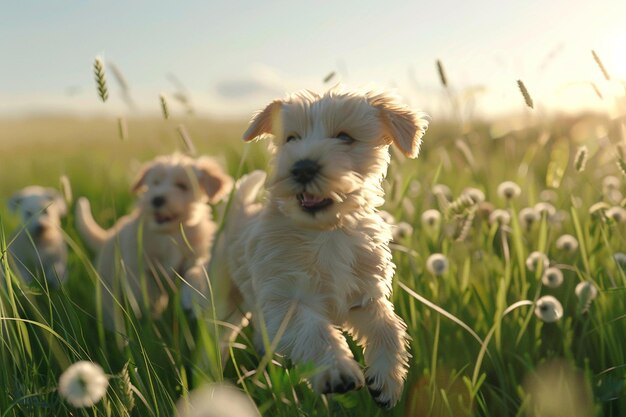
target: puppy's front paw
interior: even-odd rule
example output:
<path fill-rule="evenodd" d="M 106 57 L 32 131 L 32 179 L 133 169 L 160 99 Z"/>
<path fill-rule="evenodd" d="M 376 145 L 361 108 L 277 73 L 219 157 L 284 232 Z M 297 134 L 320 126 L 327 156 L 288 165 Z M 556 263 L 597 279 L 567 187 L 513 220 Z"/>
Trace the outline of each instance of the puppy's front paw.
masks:
<path fill-rule="evenodd" d="M 371 369 L 367 369 L 365 378 L 369 391 L 377 405 L 384 409 L 390 409 L 395 406 L 401 396 L 404 383 L 402 376 L 392 370 L 381 370 L 377 372 Z"/>
<path fill-rule="evenodd" d="M 364 384 L 364 379 L 363 374 L 358 364 L 352 358 L 348 358 L 334 363 L 327 368 L 316 374 L 310 380 L 312 388 L 319 394 L 342 393 L 362 388 Z"/>

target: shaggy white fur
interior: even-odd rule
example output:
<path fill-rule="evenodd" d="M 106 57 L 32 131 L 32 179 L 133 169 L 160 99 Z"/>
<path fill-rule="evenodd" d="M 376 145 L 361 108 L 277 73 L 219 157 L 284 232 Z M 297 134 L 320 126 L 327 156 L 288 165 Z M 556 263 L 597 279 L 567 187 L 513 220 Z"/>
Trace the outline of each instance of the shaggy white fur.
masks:
<path fill-rule="evenodd" d="M 19 213 L 23 226 L 15 234 L 8 249 L 10 254 L 10 261 L 25 283 L 29 284 L 35 280 L 45 279 L 51 288 L 57 288 L 67 280 L 66 264 L 67 260 L 67 246 L 61 230 L 61 218 L 67 214 L 66 204 L 59 192 L 51 188 L 46 188 L 39 186 L 29 186 L 14 194 L 9 201 L 9 208 Z"/>
<path fill-rule="evenodd" d="M 177 282 L 189 269 L 202 265 L 208 261 L 216 227 L 211 218 L 210 207 L 206 204 L 219 202 L 231 190 L 232 180 L 212 158 L 204 157 L 196 160 L 179 154 L 157 158 L 143 167 L 134 183 L 132 190 L 140 195 L 137 207 L 131 214 L 123 217 L 109 230 L 102 229 L 93 219 L 88 200 L 84 198 L 79 199 L 76 212 L 77 227 L 79 232 L 91 248 L 98 252 L 97 268 L 102 284 L 102 301 L 105 323 L 109 329 L 124 331 L 117 306 L 126 297 L 135 314 L 139 316 L 148 311 L 154 317 L 159 317 L 168 303 L 168 287 L 175 291 L 178 287 Z M 181 297 L 184 309 L 191 309 L 193 300 L 206 296 L 207 282 L 201 279 L 191 282 L 184 280 Z"/>
<path fill-rule="evenodd" d="M 393 143 L 408 157 L 415 158 L 428 123 L 423 113 L 416 113 L 403 106 L 391 94 L 376 92 L 347 92 L 333 90 L 321 95 L 307 91 L 294 94 L 283 100 L 276 100 L 254 116 L 243 138 L 248 141 L 260 136 L 271 136 L 272 172 L 267 183 L 267 204 L 255 203 L 255 196 L 264 179 L 264 174 L 254 173 L 240 181 L 219 250 L 221 259 L 228 259 L 227 275 L 235 282 L 237 294 L 244 311 L 252 311 L 258 342 L 267 348 L 274 342 L 278 351 L 297 363 L 313 363 L 319 371 L 309 379 L 312 387 L 317 393 L 337 393 L 359 388 L 366 383 L 375 401 L 383 407 L 390 408 L 396 404 L 401 394 L 408 367 L 408 339 L 405 322 L 395 314 L 390 298 L 394 266 L 388 244 L 391 238 L 390 227 L 381 217 L 377 208 L 384 202 L 381 184 L 390 161 L 389 146 Z M 365 349 L 365 373 L 354 359 L 341 330 L 347 331 Z"/>

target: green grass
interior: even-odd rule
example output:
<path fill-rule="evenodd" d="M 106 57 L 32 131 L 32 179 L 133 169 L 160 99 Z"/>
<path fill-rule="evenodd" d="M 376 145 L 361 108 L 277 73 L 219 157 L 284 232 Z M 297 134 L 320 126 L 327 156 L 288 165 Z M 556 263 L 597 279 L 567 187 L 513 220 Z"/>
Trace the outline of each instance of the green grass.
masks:
<path fill-rule="evenodd" d="M 0 417 L 65 415 L 92 416 L 174 416 L 175 403 L 191 389 L 209 381 L 229 381 L 244 390 L 266 416 L 442 416 L 589 415 L 618 416 L 626 414 L 626 348 L 626 277 L 613 260 L 613 253 L 626 250 L 626 224 L 591 218 L 587 208 L 603 198 L 601 182 L 605 175 L 621 176 L 614 161 L 616 138 L 606 141 L 594 133 L 601 130 L 614 132 L 613 122 L 599 116 L 582 115 L 573 119 L 529 120 L 522 129 L 503 133 L 496 123 L 474 121 L 461 128 L 454 122 L 433 121 L 419 159 L 410 161 L 395 152 L 386 182 L 387 200 L 384 208 L 398 220 L 411 224 L 415 231 L 392 245 L 396 266 L 393 299 L 398 314 L 405 319 L 412 340 L 410 370 L 401 402 L 390 412 L 378 410 L 366 390 L 327 397 L 317 396 L 300 380 L 313 370 L 264 362 L 252 346 L 249 329 L 238 338 L 229 358 L 220 358 L 213 336 L 215 325 L 209 318 L 192 321 L 180 310 L 174 296 L 162 321 L 127 319 L 128 343 L 122 349 L 96 319 L 97 278 L 90 254 L 75 233 L 72 213 L 63 221 L 70 249 L 68 285 L 57 291 L 35 286 L 27 288 L 14 278 L 0 288 Z M 176 131 L 177 122 L 158 119 L 128 119 L 128 141 L 120 140 L 116 120 L 35 118 L 0 121 L 0 151 L 3 156 L 0 195 L 5 198 L 29 183 L 59 187 L 59 177 L 65 173 L 72 183 L 74 196 L 88 196 L 100 224 L 110 225 L 133 205 L 128 184 L 140 162 L 183 147 Z M 222 123 L 192 118 L 183 121 L 200 154 L 220 155 L 232 175 L 266 167 L 268 157 L 263 142 L 244 146 L 239 139 L 245 122 Z M 430 208 L 442 209 L 431 191 L 434 184 L 447 184 L 456 198 L 466 186 L 480 188 L 493 207 L 510 208 L 514 219 L 504 235 L 486 220 L 487 203 L 478 207 L 463 240 L 456 239 L 467 212 L 458 217 L 446 217 L 439 230 L 427 231 L 420 223 L 421 213 Z M 107 396 L 92 409 L 75 410 L 55 392 L 59 375 L 68 365 L 79 360 L 93 360 L 113 376 Z M 553 189 L 555 207 L 566 215 L 561 222 L 540 221 L 527 231 L 515 220 L 520 209 L 541 201 L 540 192 Z M 525 257 L 539 249 L 563 269 L 565 280 L 559 289 L 542 288 L 540 275 L 526 270 Z M 533 302 L 541 295 L 554 295 L 563 304 L 564 317 L 556 323 L 544 323 L 535 316 Z M 584 313 L 573 291 L 580 280 L 593 280 L 600 294 Z M 436 278 L 425 269 L 426 260 L 431 253 L 444 253 L 451 264 L 445 275 Z M 498 197 L 495 188 L 506 179 L 519 183 L 523 195 L 509 204 Z M 2 206 L 0 220 L 3 252 L 19 222 Z M 555 398 L 561 414 L 533 413 L 544 381 L 548 398 Z M 555 240 L 565 232 L 576 236 L 581 246 L 571 256 L 556 250 Z M 577 172 L 572 163 L 577 148 L 585 144 L 590 151 L 584 172 Z M 356 358 L 363 364 L 361 351 L 353 345 Z M 12 274 L 3 256 L 3 269 L 8 277 Z M 128 375 L 121 377 L 127 363 Z"/>

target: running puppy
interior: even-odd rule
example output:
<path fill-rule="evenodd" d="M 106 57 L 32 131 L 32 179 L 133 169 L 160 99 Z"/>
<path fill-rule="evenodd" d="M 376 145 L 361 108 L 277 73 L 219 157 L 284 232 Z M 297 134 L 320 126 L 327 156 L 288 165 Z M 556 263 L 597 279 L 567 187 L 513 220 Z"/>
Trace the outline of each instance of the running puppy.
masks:
<path fill-rule="evenodd" d="M 31 284 L 34 279 L 42 283 L 41 279 L 45 279 L 51 288 L 57 288 L 67 280 L 66 264 L 67 260 L 67 247 L 61 228 L 61 218 L 67 214 L 67 206 L 61 194 L 55 189 L 38 186 L 29 186 L 15 193 L 10 199 L 8 205 L 13 212 L 18 212 L 24 227 L 16 232 L 8 249 L 10 254 L 10 262 L 26 284 Z"/>
<path fill-rule="evenodd" d="M 178 279 L 189 269 L 208 261 L 216 225 L 212 222 L 209 204 L 216 204 L 230 191 L 232 180 L 214 160 L 208 157 L 195 159 L 179 154 L 162 156 L 144 165 L 133 184 L 132 191 L 138 195 L 137 208 L 130 214 L 123 217 L 109 230 L 102 229 L 93 219 L 88 199 L 79 198 L 76 215 L 78 231 L 92 249 L 98 252 L 97 269 L 103 284 L 102 292 L 105 323 L 109 329 L 119 328 L 119 319 L 115 299 L 120 300 L 125 296 L 137 316 L 141 317 L 143 312 L 149 312 L 152 317 L 158 318 L 168 304 L 168 287 L 175 291 Z M 190 310 L 194 293 L 205 293 L 205 281 L 189 282 L 194 288 L 184 285 L 182 290 L 183 308 Z M 144 284 L 148 299 L 142 296 Z"/>
<path fill-rule="evenodd" d="M 270 342 L 279 337 L 277 351 L 288 356 L 296 363 L 313 363 L 319 371 L 309 381 L 317 393 L 339 393 L 360 388 L 366 383 L 374 399 L 381 407 L 392 408 L 400 398 L 408 366 L 408 337 L 405 323 L 395 314 L 390 298 L 394 266 L 388 244 L 391 238 L 390 226 L 382 218 L 377 208 L 384 202 L 382 184 L 390 161 L 389 146 L 394 143 L 409 158 L 417 157 L 422 137 L 428 125 L 425 114 L 412 111 L 398 103 L 395 97 L 382 92 L 347 92 L 332 90 L 321 95 L 305 91 L 274 101 L 254 116 L 243 138 L 246 142 L 261 136 L 271 136 L 272 173 L 267 183 L 267 203 L 261 204 L 254 201 L 265 175 L 256 172 L 241 180 L 232 205 L 220 250 L 228 261 L 228 273 L 236 285 L 244 310 L 252 311 L 258 343 L 264 330 Z M 341 331 L 346 330 L 364 349 L 366 368 L 364 373 L 355 360 Z"/>

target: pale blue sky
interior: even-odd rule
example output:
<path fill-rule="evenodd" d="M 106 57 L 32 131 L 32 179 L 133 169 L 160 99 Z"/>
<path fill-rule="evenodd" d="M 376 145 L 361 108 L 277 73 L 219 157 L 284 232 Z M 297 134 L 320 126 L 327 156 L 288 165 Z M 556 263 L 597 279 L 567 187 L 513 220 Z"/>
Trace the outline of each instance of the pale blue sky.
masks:
<path fill-rule="evenodd" d="M 457 90 L 474 86 L 486 87 L 476 102 L 479 114 L 522 109 L 515 82 L 523 78 L 539 106 L 546 109 L 607 106 L 584 81 L 594 81 L 609 97 L 615 86 L 604 82 L 591 57 L 590 49 L 596 49 L 615 78 L 626 79 L 626 0 L 579 1 L 575 0 L 469 1 L 394 2 L 390 1 L 259 1 L 239 0 L 224 2 L 194 1 L 165 2 L 149 1 L 0 1 L 0 114 L 44 111 L 119 114 L 128 113 L 110 73 L 111 99 L 104 105 L 98 102 L 90 68 L 96 54 L 114 62 L 124 72 L 139 112 L 158 112 L 158 93 L 175 91 L 166 74 L 173 73 L 187 88 L 199 113 L 221 116 L 246 115 L 270 99 L 300 88 L 323 89 L 322 79 L 333 69 L 350 88 L 366 85 L 395 88 L 413 105 L 436 113 L 445 109 L 434 63 L 442 59 L 450 82 Z"/>

